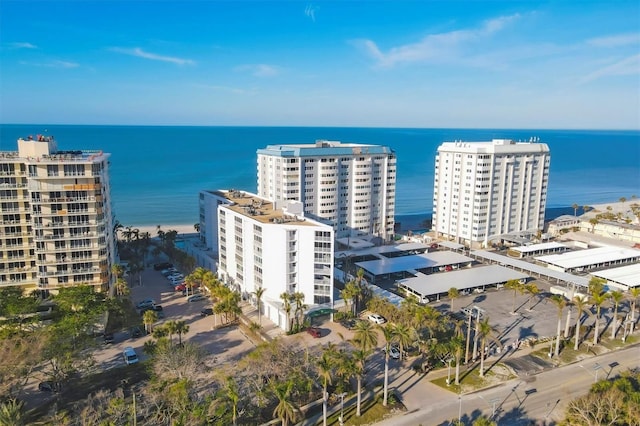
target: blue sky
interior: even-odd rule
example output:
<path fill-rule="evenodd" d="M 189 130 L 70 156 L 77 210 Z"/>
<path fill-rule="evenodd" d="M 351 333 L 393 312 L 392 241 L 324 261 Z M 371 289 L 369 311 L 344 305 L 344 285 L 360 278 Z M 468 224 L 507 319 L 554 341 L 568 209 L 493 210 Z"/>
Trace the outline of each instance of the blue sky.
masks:
<path fill-rule="evenodd" d="M 0 9 L 0 123 L 95 124 L 324 126 L 409 127 L 640 129 L 640 2 L 634 1 L 383 1 L 145 1 L 59 1 L 3 0 Z"/>

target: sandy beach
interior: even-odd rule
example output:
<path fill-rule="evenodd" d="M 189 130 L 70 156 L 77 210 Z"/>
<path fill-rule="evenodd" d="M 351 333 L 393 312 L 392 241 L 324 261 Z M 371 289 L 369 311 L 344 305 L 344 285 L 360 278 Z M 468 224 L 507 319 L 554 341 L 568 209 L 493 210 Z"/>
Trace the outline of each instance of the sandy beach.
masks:
<path fill-rule="evenodd" d="M 162 224 L 160 229 L 165 232 L 173 230 L 177 231 L 179 238 L 188 234 L 197 234 L 193 224 L 174 224 L 166 225 Z M 155 226 L 131 226 L 132 229 L 137 229 L 140 233 L 147 232 L 150 234 L 151 238 L 157 237 L 157 233 L 158 229 L 156 224 Z"/>

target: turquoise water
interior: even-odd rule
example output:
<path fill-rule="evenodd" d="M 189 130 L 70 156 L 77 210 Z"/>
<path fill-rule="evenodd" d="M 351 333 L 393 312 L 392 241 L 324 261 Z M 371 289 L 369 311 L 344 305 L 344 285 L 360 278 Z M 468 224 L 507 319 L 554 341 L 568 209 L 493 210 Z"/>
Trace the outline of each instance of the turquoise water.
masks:
<path fill-rule="evenodd" d="M 534 130 L 345 128 L 305 127 L 208 127 L 21 125 L 0 125 L 0 150 L 17 150 L 17 137 L 39 134 L 55 135 L 60 150 L 96 149 L 111 153 L 112 198 L 117 219 L 127 226 L 154 226 L 160 224 L 192 224 L 198 221 L 198 191 L 205 189 L 235 188 L 256 192 L 256 150 L 270 144 L 295 143 L 312 143 L 318 139 L 386 145 L 395 150 L 397 157 L 397 192 L 396 207 L 398 216 L 427 215 L 432 210 L 434 157 L 439 143 L 454 140 L 473 141 L 503 138 L 522 140 L 538 137 L 551 147 L 551 162 L 548 207 L 562 207 L 574 204 L 589 205 L 614 201 L 623 196 L 640 195 L 640 131 Z"/>

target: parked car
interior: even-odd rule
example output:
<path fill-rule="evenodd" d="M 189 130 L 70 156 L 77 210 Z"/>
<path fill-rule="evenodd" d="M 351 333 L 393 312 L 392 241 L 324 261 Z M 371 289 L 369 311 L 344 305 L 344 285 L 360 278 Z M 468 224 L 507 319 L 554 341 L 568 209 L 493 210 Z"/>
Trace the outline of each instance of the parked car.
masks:
<path fill-rule="evenodd" d="M 308 327 L 306 331 L 315 338 L 320 338 L 321 336 L 321 331 L 319 328 L 315 327 Z"/>
<path fill-rule="evenodd" d="M 386 319 L 380 315 L 375 313 L 373 313 L 368 315 L 368 320 L 376 324 L 382 324 L 386 323 Z"/>
<path fill-rule="evenodd" d="M 59 392 L 60 388 L 60 387 L 57 383 L 50 381 L 44 381 L 39 383 L 38 387 L 39 391 L 48 392 Z"/>
<path fill-rule="evenodd" d="M 110 344 L 114 343 L 114 334 L 112 333 L 105 333 L 103 336 L 103 340 L 104 344 Z"/>
<path fill-rule="evenodd" d="M 340 324 L 349 330 L 351 330 L 355 328 L 357 321 L 356 319 L 342 319 L 344 320 L 340 321 Z"/>
<path fill-rule="evenodd" d="M 399 359 L 400 357 L 400 351 L 398 347 L 394 345 L 390 346 L 389 355 L 392 359 Z M 386 348 L 387 347 L 383 348 L 383 352 L 387 353 L 386 352 Z"/>
<path fill-rule="evenodd" d="M 206 308 L 201 310 L 200 315 L 204 317 L 206 316 L 213 315 L 213 309 L 211 308 Z"/>
<path fill-rule="evenodd" d="M 166 262 L 162 262 L 164 263 L 158 263 L 154 264 L 154 270 L 160 271 L 164 269 L 172 268 L 173 266 L 173 264 Z"/>
<path fill-rule="evenodd" d="M 188 302 L 195 302 L 205 300 L 207 299 L 206 296 L 205 296 L 201 294 L 194 294 L 196 295 L 189 296 L 187 299 Z"/>
<path fill-rule="evenodd" d="M 163 309 L 162 305 L 154 305 L 152 306 L 148 306 L 140 309 L 140 315 L 142 316 L 147 311 L 154 311 L 160 314 L 162 313 Z M 157 316 L 160 317 L 160 315 Z"/>
<path fill-rule="evenodd" d="M 153 306 L 155 305 L 155 301 L 152 299 L 147 299 L 140 301 L 136 306 L 136 308 L 140 309 Z"/>
<path fill-rule="evenodd" d="M 123 357 L 125 361 L 128 365 L 134 364 L 139 362 L 139 360 L 135 351 L 131 346 L 125 348 L 123 351 Z"/>

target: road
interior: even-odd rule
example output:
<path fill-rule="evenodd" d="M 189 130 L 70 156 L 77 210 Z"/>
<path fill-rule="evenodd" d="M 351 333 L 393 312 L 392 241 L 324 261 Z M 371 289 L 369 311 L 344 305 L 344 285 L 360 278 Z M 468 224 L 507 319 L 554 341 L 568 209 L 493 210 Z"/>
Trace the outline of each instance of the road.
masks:
<path fill-rule="evenodd" d="M 459 397 L 453 393 L 448 400 L 429 406 L 429 397 L 425 398 L 425 407 L 378 423 L 378 426 L 448 425 L 450 421 L 461 417 L 465 424 L 470 424 L 481 415 L 491 416 L 495 407 L 495 419 L 499 425 L 528 425 L 533 423 L 556 422 L 563 418 L 565 406 L 571 400 L 586 393 L 598 374 L 598 378 L 611 377 L 627 369 L 640 366 L 640 347 L 636 346 L 612 352 L 585 360 L 581 363 L 556 368 L 525 379 L 514 379 L 493 388 Z M 594 369 L 598 364 L 600 368 Z"/>

